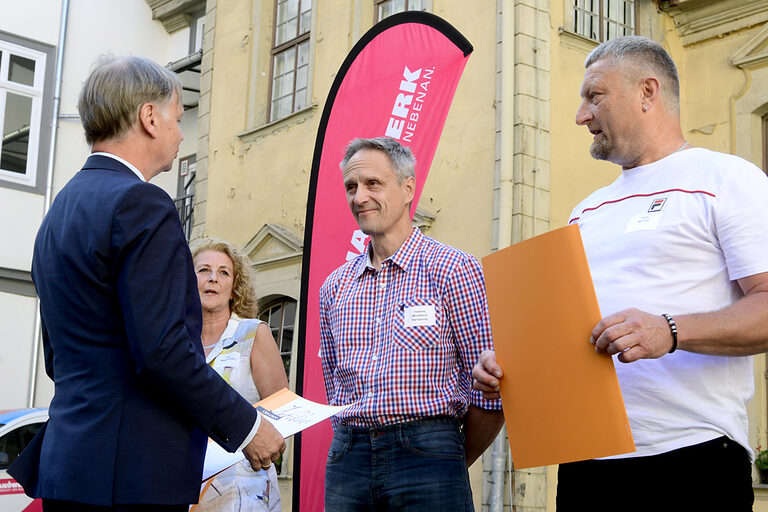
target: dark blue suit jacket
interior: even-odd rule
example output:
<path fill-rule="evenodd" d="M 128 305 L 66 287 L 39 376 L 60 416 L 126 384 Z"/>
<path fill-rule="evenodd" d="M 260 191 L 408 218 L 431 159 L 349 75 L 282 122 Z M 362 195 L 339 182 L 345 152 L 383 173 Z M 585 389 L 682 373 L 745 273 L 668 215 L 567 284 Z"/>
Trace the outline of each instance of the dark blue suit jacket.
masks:
<path fill-rule="evenodd" d="M 198 501 L 204 455 L 208 435 L 231 453 L 245 440 L 256 419 L 255 410 L 205 363 L 201 343 L 201 309 L 191 256 L 172 200 L 163 190 L 138 178 L 130 169 L 110 157 L 90 156 L 85 165 L 58 194 L 37 235 L 32 266 L 33 279 L 40 298 L 46 370 L 56 385 L 47 426 L 9 470 L 31 496 L 101 505 L 140 503 L 179 504 Z"/>

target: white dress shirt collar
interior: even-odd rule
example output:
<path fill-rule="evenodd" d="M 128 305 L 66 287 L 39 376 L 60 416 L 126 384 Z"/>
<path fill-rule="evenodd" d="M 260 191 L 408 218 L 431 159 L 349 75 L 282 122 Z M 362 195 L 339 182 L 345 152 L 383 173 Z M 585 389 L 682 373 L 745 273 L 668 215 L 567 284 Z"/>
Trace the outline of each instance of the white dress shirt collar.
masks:
<path fill-rule="evenodd" d="M 141 172 L 132 164 L 122 158 L 110 153 L 104 152 L 94 152 L 90 154 L 93 156 L 103 156 L 111 158 L 116 160 L 128 167 L 131 171 L 139 177 L 142 181 L 147 182 L 147 181 Z"/>

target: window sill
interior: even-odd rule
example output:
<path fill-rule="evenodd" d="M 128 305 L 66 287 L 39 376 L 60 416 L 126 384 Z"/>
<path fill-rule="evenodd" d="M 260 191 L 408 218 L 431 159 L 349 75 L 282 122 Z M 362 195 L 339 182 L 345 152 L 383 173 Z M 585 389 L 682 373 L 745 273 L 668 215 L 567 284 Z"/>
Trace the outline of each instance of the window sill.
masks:
<path fill-rule="evenodd" d="M 45 193 L 44 187 L 40 184 L 21 179 L 14 179 L 11 177 L 0 176 L 0 188 L 10 189 L 39 195 L 44 195 Z"/>
<path fill-rule="evenodd" d="M 600 44 L 598 42 L 581 35 L 575 33 L 568 30 L 564 27 L 559 27 L 558 32 L 561 42 L 565 46 L 588 54 L 590 52 Z"/>
<path fill-rule="evenodd" d="M 281 119 L 256 127 L 248 129 L 236 135 L 244 142 L 250 142 L 279 132 L 289 127 L 301 124 L 314 117 L 319 104 L 313 103 L 305 108 L 297 111 Z"/>

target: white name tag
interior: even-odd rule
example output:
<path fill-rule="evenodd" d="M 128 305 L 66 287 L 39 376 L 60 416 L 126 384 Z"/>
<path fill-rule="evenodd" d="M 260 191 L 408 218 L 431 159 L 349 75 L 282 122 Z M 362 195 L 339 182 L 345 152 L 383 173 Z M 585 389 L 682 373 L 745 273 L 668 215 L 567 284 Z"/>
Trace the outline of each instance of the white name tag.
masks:
<path fill-rule="evenodd" d="M 239 382 L 239 369 L 241 358 L 241 354 L 237 352 L 229 352 L 231 353 L 221 354 L 214 360 L 213 368 L 228 384 L 235 384 Z"/>
<path fill-rule="evenodd" d="M 241 355 L 239 352 L 229 352 L 231 353 L 221 354 L 214 359 L 213 367 L 220 375 L 224 373 L 227 368 L 234 370 L 239 368 Z"/>
<path fill-rule="evenodd" d="M 632 217 L 625 228 L 625 233 L 641 230 L 654 230 L 658 227 L 662 214 L 661 210 L 657 212 L 645 213 L 638 214 Z"/>
<path fill-rule="evenodd" d="M 421 305 L 404 308 L 404 327 L 429 326 L 436 325 L 435 305 Z"/>

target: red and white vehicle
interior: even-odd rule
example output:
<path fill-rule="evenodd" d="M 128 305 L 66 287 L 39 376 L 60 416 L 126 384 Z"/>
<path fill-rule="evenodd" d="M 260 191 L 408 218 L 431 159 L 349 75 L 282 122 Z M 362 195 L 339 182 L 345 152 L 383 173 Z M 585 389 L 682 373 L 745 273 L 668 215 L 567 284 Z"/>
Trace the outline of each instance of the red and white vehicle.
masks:
<path fill-rule="evenodd" d="M 28 409 L 0 410 L 0 512 L 42 512 L 42 500 L 38 499 L 34 500 L 26 496 L 20 484 L 8 474 L 6 470 L 33 438 L 48 419 L 48 408 L 43 408 Z M 242 454 L 229 454 L 212 442 L 206 452 L 204 475 L 209 476 L 218 472 L 223 468 L 242 459 Z"/>
<path fill-rule="evenodd" d="M 5 471 L 32 439 L 48 418 L 48 408 L 31 409 L 0 410 L 0 510 L 4 512 L 42 512 L 42 505 L 41 500 L 32 500 L 25 495 L 21 486 Z"/>

